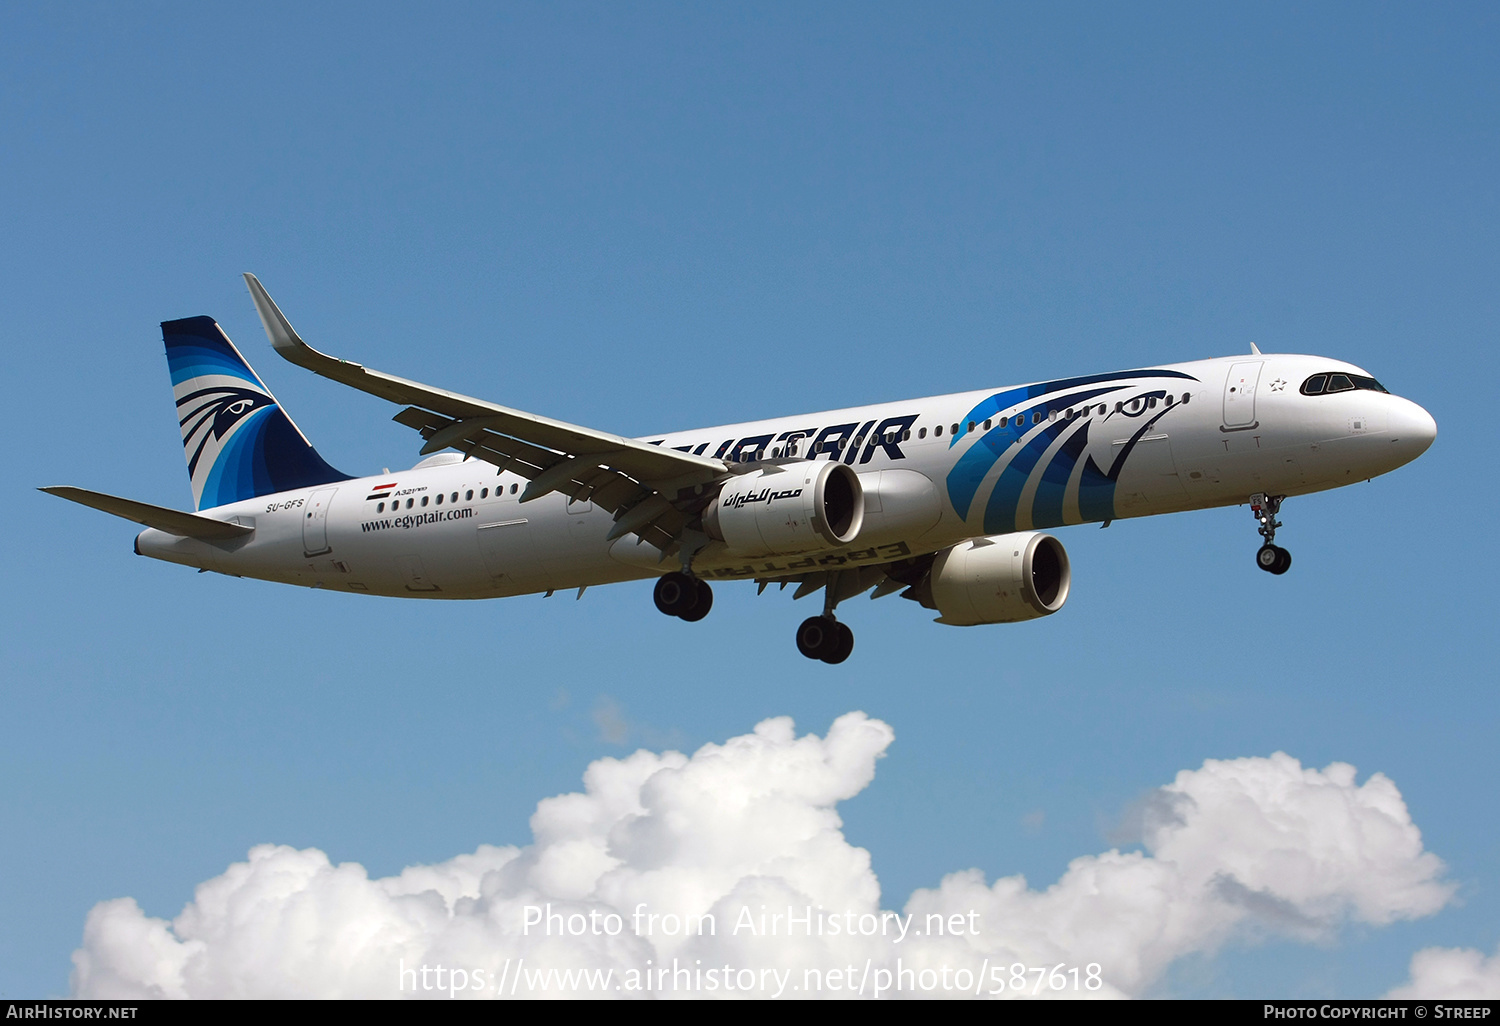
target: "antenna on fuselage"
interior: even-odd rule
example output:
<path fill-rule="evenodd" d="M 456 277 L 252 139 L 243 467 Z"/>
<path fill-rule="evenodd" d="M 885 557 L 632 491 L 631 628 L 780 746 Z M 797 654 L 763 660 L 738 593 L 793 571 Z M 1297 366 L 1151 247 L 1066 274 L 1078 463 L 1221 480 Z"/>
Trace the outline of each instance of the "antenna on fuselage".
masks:
<path fill-rule="evenodd" d="M 1250 346 L 1252 355 L 1258 356 L 1263 355 L 1256 344 L 1251 341 Z"/>

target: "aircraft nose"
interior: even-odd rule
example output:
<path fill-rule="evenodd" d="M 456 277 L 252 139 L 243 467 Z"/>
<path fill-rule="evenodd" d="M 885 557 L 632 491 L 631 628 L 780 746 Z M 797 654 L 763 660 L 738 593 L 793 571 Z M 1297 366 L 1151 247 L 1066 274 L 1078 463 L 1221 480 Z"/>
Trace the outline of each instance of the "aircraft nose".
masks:
<path fill-rule="evenodd" d="M 1389 420 L 1390 435 L 1393 446 L 1397 447 L 1406 461 L 1414 459 L 1426 451 L 1436 438 L 1437 428 L 1434 418 L 1424 408 L 1413 402 L 1398 397 L 1396 405 Z"/>

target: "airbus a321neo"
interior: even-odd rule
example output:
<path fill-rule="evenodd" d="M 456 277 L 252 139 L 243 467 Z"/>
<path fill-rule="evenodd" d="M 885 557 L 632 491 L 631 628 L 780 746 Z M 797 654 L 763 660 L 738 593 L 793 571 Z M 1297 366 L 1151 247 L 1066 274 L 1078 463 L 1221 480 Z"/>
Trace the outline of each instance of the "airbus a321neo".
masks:
<path fill-rule="evenodd" d="M 1070 563 L 1062 545 L 1042 529 L 1249 502 L 1261 540 L 1255 563 L 1270 574 L 1286 573 L 1292 557 L 1275 542 L 1283 499 L 1368 479 L 1411 462 L 1434 442 L 1436 423 L 1423 408 L 1388 391 L 1361 368 L 1319 356 L 1250 354 L 632 438 L 553 420 L 407 380 L 326 355 L 305 344 L 254 276 L 244 276 L 274 350 L 294 364 L 400 405 L 394 420 L 421 433 L 423 460 L 407 471 L 355 478 L 334 469 L 310 445 L 213 318 L 164 321 L 162 330 L 197 511 L 188 513 L 67 486 L 43 490 L 146 525 L 135 541 L 136 553 L 220 573 L 372 595 L 448 599 L 494 598 L 655 577 L 656 608 L 687 621 L 702 620 L 712 606 L 711 580 L 796 586 L 796 597 L 823 591 L 823 612 L 798 626 L 796 646 L 806 657 L 839 664 L 851 654 L 854 635 L 834 614 L 840 603 L 863 593 L 900 595 L 938 613 L 937 623 L 963 626 L 1021 621 L 1056 613 L 1070 594 Z"/>

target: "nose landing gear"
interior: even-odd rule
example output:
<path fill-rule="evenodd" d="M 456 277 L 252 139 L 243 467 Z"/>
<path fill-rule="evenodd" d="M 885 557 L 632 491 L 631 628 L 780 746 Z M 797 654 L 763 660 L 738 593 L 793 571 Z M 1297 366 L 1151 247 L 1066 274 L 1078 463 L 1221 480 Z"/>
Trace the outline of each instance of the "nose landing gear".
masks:
<path fill-rule="evenodd" d="M 1256 554 L 1256 563 L 1263 570 L 1276 575 L 1284 574 L 1290 567 L 1292 559 L 1287 550 L 1274 544 L 1276 530 L 1284 525 L 1275 517 L 1285 496 L 1270 496 L 1263 493 L 1257 493 L 1250 498 L 1251 509 L 1259 524 L 1258 531 L 1265 541 Z"/>

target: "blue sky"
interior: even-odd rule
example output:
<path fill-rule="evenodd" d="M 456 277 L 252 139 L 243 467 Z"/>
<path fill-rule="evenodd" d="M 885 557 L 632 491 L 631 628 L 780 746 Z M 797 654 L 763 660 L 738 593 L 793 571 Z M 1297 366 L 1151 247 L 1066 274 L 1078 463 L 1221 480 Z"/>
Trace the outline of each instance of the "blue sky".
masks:
<path fill-rule="evenodd" d="M 1205 760 L 1286 752 L 1312 767 L 1339 760 L 1392 777 L 1460 896 L 1437 916 L 1383 928 L 1349 927 L 1323 945 L 1252 939 L 1177 965 L 1158 990 L 1187 996 L 1376 995 L 1404 980 L 1411 953 L 1430 944 L 1493 951 L 1500 940 L 1494 477 L 1491 398 L 1500 297 L 1500 15 L 1492 5 L 1150 5 L 492 5 L 221 8 L 68 4 L 0 12 L 0 270 L 5 284 L 6 568 L 0 811 L 0 995 L 62 994 L 88 909 L 125 894 L 165 918 L 257 842 L 315 847 L 384 875 L 493 843 L 524 843 L 537 800 L 568 790 L 595 757 L 724 741 L 777 714 L 817 733 L 854 708 L 887 721 L 897 737 L 870 788 L 840 807 L 850 842 L 869 849 L 888 904 L 968 866 L 1049 885 L 1074 857 L 1107 850 L 1133 801 Z M 397 374 L 627 435 L 1249 351 L 1314 352 L 1355 362 L 1434 413 L 1440 438 L 1420 461 L 1375 482 L 1287 502 L 1280 537 L 1297 559 L 1286 578 L 1255 571 L 1253 522 L 1243 507 L 1061 531 L 1076 573 L 1066 610 L 1034 624 L 952 630 L 898 598 L 851 606 L 856 655 L 836 670 L 801 659 L 791 640 L 808 603 L 721 586 L 711 618 L 692 626 L 656 614 L 646 584 L 485 603 L 402 603 L 232 580 L 132 557 L 131 526 L 33 491 L 64 482 L 184 508 L 190 505 L 157 322 L 204 313 L 217 318 L 329 461 L 352 474 L 411 464 L 419 444 L 384 403 L 318 379 L 273 356 L 238 274 L 254 270 L 311 344 Z"/>

